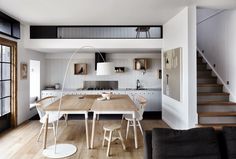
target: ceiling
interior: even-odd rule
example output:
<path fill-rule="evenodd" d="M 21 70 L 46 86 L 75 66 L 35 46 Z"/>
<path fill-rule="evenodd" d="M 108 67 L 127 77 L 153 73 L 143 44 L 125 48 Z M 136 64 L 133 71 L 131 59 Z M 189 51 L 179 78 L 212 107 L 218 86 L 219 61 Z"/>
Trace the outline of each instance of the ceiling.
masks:
<path fill-rule="evenodd" d="M 22 23 L 38 25 L 159 25 L 163 24 L 185 7 L 192 4 L 196 4 L 197 6 L 204 7 L 220 9 L 231 9 L 236 7 L 236 0 L 0 0 L 0 10 L 9 15 L 21 21 Z"/>

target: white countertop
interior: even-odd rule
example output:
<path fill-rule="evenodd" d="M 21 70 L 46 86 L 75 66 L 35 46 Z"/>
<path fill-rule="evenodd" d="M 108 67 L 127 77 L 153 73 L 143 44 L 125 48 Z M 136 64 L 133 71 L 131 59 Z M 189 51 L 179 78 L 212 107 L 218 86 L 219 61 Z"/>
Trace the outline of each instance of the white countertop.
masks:
<path fill-rule="evenodd" d="M 161 91 L 161 88 L 152 88 L 138 89 L 138 90 L 134 88 L 122 88 L 114 90 L 85 90 L 81 88 L 82 89 L 72 89 L 66 88 L 65 87 L 64 92 L 71 91 Z M 49 90 L 41 90 L 44 91 L 61 91 L 61 89 L 51 89 Z"/>

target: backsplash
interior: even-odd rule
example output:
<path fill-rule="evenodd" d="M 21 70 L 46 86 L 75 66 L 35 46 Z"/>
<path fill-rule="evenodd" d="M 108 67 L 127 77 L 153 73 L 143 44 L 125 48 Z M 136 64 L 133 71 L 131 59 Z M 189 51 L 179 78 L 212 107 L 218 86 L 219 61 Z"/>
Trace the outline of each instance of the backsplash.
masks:
<path fill-rule="evenodd" d="M 125 67 L 125 73 L 114 73 L 114 75 L 106 76 L 97 76 L 94 69 L 95 65 L 94 60 L 94 54 L 86 55 L 82 55 L 75 57 L 77 59 L 72 60 L 69 69 L 66 81 L 65 88 L 69 88 L 73 89 L 82 88 L 83 86 L 83 81 L 118 81 L 118 86 L 120 89 L 125 88 L 136 88 L 136 80 L 139 79 L 143 87 L 148 88 L 161 88 L 161 81 L 158 77 L 158 72 L 161 67 L 161 63 L 160 54 L 156 53 L 157 54 L 140 54 L 142 53 L 134 54 L 126 54 L 107 54 L 107 61 L 112 61 L 116 67 Z M 46 77 L 46 84 L 48 85 L 58 83 L 62 83 L 63 78 L 68 60 L 69 55 L 63 54 L 54 54 L 46 56 L 46 68 L 47 68 L 45 73 Z M 133 69 L 133 59 L 137 57 L 149 58 L 149 68 L 144 75 L 142 71 L 138 71 Z M 87 75 L 74 75 L 74 63 L 87 63 Z"/>

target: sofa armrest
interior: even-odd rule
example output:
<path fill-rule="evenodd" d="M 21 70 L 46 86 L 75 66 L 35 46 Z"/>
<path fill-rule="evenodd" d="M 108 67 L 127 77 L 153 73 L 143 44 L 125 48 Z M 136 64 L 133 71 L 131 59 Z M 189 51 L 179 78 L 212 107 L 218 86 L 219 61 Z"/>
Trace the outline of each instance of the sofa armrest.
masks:
<path fill-rule="evenodd" d="M 152 159 L 152 131 L 145 131 L 144 134 L 144 159 Z"/>

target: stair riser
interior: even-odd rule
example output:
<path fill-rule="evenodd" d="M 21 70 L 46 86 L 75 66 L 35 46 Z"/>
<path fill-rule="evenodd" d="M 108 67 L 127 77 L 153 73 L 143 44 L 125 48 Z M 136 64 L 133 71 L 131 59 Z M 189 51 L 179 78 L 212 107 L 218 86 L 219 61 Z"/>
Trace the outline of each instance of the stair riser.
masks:
<path fill-rule="evenodd" d="M 229 116 L 224 117 L 223 115 L 223 117 L 219 116 L 215 117 L 199 117 L 199 124 L 225 124 L 232 123 L 236 123 L 236 118 L 235 116 L 231 116 L 227 117 Z"/>
<path fill-rule="evenodd" d="M 198 112 L 235 112 L 236 110 L 236 105 L 232 106 L 218 105 L 212 105 L 208 106 L 198 106 Z"/>
<path fill-rule="evenodd" d="M 211 77 L 212 76 L 211 71 L 197 71 L 197 76 L 200 77 L 198 76 Z"/>
<path fill-rule="evenodd" d="M 203 83 L 213 83 L 211 84 L 217 83 L 217 79 L 215 78 L 206 78 L 200 79 L 201 78 L 197 79 L 197 83 L 200 83 L 198 84 Z"/>
<path fill-rule="evenodd" d="M 198 71 L 202 71 L 207 70 L 206 66 L 204 65 L 198 65 L 197 68 Z"/>
<path fill-rule="evenodd" d="M 229 96 L 217 96 L 213 95 L 211 96 L 198 96 L 197 99 L 198 102 L 202 102 L 217 101 L 229 101 Z"/>
<path fill-rule="evenodd" d="M 197 62 L 201 62 L 202 64 L 202 61 L 203 63 L 202 58 L 197 58 Z"/>
<path fill-rule="evenodd" d="M 222 92 L 223 90 L 224 89 L 220 86 L 218 87 L 214 87 L 208 86 L 210 87 L 199 87 L 197 88 L 197 92 L 201 93 L 204 92 L 218 93 Z"/>

